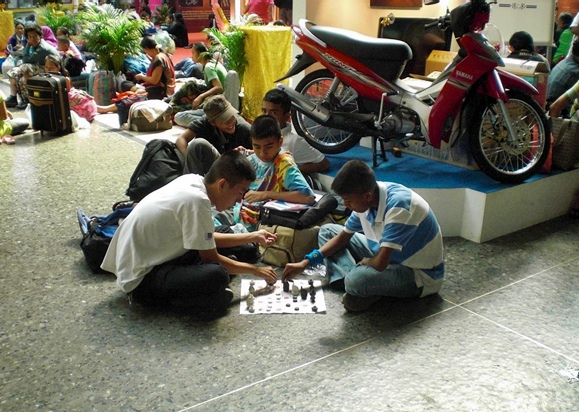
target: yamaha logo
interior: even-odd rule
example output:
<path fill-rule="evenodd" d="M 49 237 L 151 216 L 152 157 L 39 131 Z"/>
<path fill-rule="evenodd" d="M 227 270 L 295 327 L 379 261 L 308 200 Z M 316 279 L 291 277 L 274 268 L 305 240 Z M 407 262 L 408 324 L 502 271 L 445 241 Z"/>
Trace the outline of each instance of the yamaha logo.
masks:
<path fill-rule="evenodd" d="M 463 72 L 459 70 L 457 70 L 456 73 L 458 77 L 461 77 L 472 81 L 473 80 L 473 76 L 470 74 Z"/>

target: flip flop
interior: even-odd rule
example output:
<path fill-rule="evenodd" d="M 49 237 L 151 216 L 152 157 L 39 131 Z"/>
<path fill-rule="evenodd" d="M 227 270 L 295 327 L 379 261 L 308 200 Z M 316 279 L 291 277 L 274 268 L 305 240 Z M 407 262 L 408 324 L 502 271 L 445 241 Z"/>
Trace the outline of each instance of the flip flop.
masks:
<path fill-rule="evenodd" d="M 2 137 L 1 142 L 2 140 L 2 143 L 10 145 L 15 144 L 15 141 L 13 137 L 9 135 L 5 135 L 7 136 Z"/>

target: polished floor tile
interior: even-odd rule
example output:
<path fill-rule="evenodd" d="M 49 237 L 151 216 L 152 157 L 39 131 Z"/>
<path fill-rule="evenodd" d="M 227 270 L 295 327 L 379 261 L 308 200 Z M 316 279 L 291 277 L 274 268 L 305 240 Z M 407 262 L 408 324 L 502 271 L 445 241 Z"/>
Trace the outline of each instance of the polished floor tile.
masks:
<path fill-rule="evenodd" d="M 113 202 L 123 199 L 131 175 L 142 154 L 143 145 L 94 123 L 90 129 L 57 138 L 36 133 L 17 137 L 16 146 L 0 145 L 0 411 L 389 411 L 579 411 L 579 371 L 579 222 L 562 217 L 480 245 L 458 238 L 445 238 L 448 275 L 441 294 L 419 300 L 384 299 L 364 314 L 347 314 L 339 301 L 342 294 L 326 289 L 327 314 L 240 316 L 237 299 L 225 316 L 210 321 L 188 312 L 152 310 L 128 303 L 112 275 L 95 275 L 88 270 L 79 247 L 80 233 L 75 215 L 78 207 L 92 214 L 107 214 Z M 240 278 L 233 280 L 232 289 L 239 295 Z"/>

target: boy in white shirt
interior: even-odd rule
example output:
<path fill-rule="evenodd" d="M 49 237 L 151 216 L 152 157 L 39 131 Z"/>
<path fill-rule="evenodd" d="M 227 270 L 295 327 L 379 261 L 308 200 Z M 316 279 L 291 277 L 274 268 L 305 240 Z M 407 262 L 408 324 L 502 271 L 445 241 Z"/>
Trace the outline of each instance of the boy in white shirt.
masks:
<path fill-rule="evenodd" d="M 224 310 L 233 298 L 233 292 L 227 288 L 231 274 L 250 273 L 271 283 L 276 282 L 277 276 L 271 267 L 254 265 L 233 260 L 218 253 L 216 247 L 232 247 L 251 242 L 256 242 L 264 246 L 271 246 L 275 241 L 275 235 L 262 231 L 252 233 L 234 234 L 215 233 L 211 210 L 213 205 L 219 212 L 228 209 L 241 200 L 255 176 L 252 166 L 244 155 L 236 151 L 229 151 L 220 156 L 213 164 L 205 177 L 193 174 L 184 175 L 146 196 L 121 224 L 115 233 L 101 267 L 117 276 L 117 284 L 133 299 L 146 305 L 163 306 L 173 306 L 213 311 Z"/>

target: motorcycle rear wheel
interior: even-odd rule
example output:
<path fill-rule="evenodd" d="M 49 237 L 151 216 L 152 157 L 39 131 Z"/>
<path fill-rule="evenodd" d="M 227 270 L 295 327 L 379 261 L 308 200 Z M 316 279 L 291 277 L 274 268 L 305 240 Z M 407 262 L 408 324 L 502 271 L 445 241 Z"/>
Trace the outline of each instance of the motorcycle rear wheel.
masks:
<path fill-rule="evenodd" d="M 295 109 L 292 109 L 292 121 L 297 133 L 302 136 L 314 147 L 324 154 L 334 154 L 341 153 L 348 150 L 357 144 L 360 139 L 360 136 L 352 132 L 324 126 L 309 118 Z M 295 88 L 296 92 L 301 93 L 313 102 L 320 104 L 328 109 L 346 112 L 359 112 L 359 105 L 357 100 L 349 103 L 345 106 L 341 104 L 343 98 L 349 94 L 350 87 L 342 83 L 338 87 L 335 93 L 328 95 L 329 90 L 334 78 L 333 72 L 324 69 L 313 72 L 305 76 L 298 84 Z"/>
<path fill-rule="evenodd" d="M 475 161 L 482 171 L 492 178 L 502 183 L 513 184 L 521 183 L 539 171 L 546 160 L 550 149 L 550 127 L 542 109 L 531 97 L 523 93 L 515 91 L 507 91 L 509 101 L 505 104 L 514 129 L 516 133 L 516 139 L 512 143 L 508 138 L 508 131 L 503 114 L 496 100 L 481 99 L 480 106 L 473 111 L 475 113 L 469 132 L 469 140 L 471 152 Z"/>

